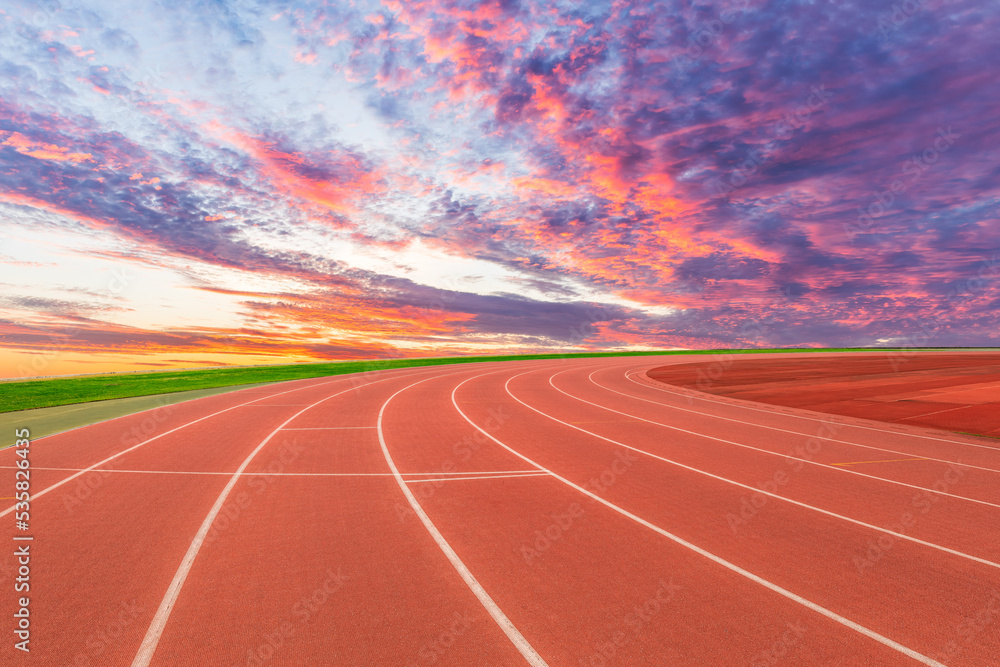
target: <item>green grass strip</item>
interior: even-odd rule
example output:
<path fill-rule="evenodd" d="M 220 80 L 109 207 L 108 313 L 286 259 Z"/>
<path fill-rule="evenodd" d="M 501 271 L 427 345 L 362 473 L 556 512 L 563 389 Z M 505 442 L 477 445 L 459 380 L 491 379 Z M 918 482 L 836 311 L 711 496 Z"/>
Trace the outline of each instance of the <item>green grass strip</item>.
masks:
<path fill-rule="evenodd" d="M 892 351 L 888 348 L 827 348 L 768 349 L 744 348 L 724 350 L 687 350 L 545 354 L 368 360 L 325 363 L 306 363 L 282 365 L 174 371 L 132 372 L 0 382 L 0 413 L 96 401 L 247 384 L 284 381 L 397 368 L 479 362 L 600 357 L 619 357 L 663 355 L 737 354 L 793 352 Z M 905 348 L 911 352 L 917 348 Z"/>

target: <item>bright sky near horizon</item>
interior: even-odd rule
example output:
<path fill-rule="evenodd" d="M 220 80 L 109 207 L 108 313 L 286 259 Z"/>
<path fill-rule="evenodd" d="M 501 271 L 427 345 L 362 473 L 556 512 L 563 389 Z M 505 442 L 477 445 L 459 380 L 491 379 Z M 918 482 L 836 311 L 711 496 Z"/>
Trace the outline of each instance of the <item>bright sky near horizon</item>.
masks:
<path fill-rule="evenodd" d="M 915 345 L 1000 345 L 1000 228 L 997 204 L 1000 154 L 1000 5 L 970 0 L 812 3 L 745 0 L 632 2 L 426 1 L 285 2 L 9 0 L 0 10 L 0 377 L 132 369 L 506 351 L 732 347 Z"/>

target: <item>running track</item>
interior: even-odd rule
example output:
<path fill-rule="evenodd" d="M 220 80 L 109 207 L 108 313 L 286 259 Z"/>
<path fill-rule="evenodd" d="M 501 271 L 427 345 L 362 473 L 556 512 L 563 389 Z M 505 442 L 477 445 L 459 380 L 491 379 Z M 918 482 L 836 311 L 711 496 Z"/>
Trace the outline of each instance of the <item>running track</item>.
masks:
<path fill-rule="evenodd" d="M 0 665 L 1000 665 L 1000 445 L 984 439 L 738 401 L 671 388 L 646 378 L 642 371 L 665 365 L 662 357 L 467 364 L 298 381 L 224 394 L 137 414 L 35 441 L 31 446 L 31 652 L 13 649 L 16 561 L 10 552 L 0 563 L 4 629 Z M 0 474 L 13 479 L 14 453 L 0 450 Z M 9 499 L 2 514 L 15 535 Z"/>

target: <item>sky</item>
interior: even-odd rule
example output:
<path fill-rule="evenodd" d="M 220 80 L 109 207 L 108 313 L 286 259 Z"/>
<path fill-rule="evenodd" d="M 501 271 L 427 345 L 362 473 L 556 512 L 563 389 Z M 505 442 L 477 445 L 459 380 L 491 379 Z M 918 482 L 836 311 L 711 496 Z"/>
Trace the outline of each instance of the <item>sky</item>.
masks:
<path fill-rule="evenodd" d="M 1000 3 L 966 0 L 795 2 L 749 0 L 568 2 L 421 0 L 301 2 L 6 0 L 0 11 L 0 377 L 325 360 L 510 352 L 695 348 L 1000 345 L 1000 79 Z"/>

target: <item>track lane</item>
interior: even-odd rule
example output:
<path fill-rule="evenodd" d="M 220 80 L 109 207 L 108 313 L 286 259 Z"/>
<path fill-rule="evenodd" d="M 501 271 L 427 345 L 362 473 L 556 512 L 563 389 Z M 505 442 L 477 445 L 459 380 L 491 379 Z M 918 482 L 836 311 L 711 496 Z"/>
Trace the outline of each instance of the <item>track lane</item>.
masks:
<path fill-rule="evenodd" d="M 356 427 L 376 423 L 379 405 L 420 377 L 448 376 L 464 369 L 436 368 L 380 380 L 302 411 L 246 462 L 246 475 L 233 479 L 232 493 L 201 526 L 205 540 L 191 566 L 149 665 L 174 665 L 191 661 L 191 646 L 206 636 L 227 635 L 235 640 L 203 646 L 198 659 L 217 664 L 415 664 L 446 651 L 450 659 L 470 664 L 486 658 L 494 664 L 527 664 L 454 572 L 423 527 L 399 519 L 406 503 L 381 452 L 376 429 Z M 428 470 L 413 478 L 439 476 L 440 471 Z M 212 520 L 234 517 L 214 528 Z M 250 592 L 255 604 L 249 607 L 243 602 Z M 238 579 L 226 575 L 234 570 L 243 573 Z M 134 665 L 145 665 L 140 651 Z M 327 578 L 338 583 L 323 590 Z"/>
<path fill-rule="evenodd" d="M 975 617 L 1000 613 L 1000 582 L 975 568 L 926 557 L 918 546 L 895 539 L 862 574 L 851 571 L 850 556 L 867 553 L 863 532 L 805 518 L 771 499 L 736 536 L 726 535 L 725 510 L 737 497 L 711 482 L 664 470 L 662 462 L 626 460 L 616 448 L 567 431 L 521 409 L 502 391 L 512 365 L 476 366 L 402 392 L 386 406 L 386 397 L 413 379 L 402 378 L 349 393 L 349 402 L 306 411 L 248 460 L 257 435 L 274 430 L 273 413 L 288 416 L 304 406 L 277 398 L 238 422 L 243 439 L 208 421 L 191 426 L 192 443 L 170 447 L 166 437 L 117 460 L 73 528 L 47 533 L 44 544 L 61 548 L 74 539 L 81 543 L 67 553 L 93 568 L 93 577 L 77 578 L 96 590 L 95 599 L 60 616 L 67 628 L 74 618 L 94 618 L 92 625 L 74 630 L 78 650 L 53 653 L 81 664 L 131 664 L 128 646 L 135 647 L 157 603 L 156 596 L 123 598 L 139 589 L 99 558 L 112 558 L 139 581 L 147 579 L 152 549 L 176 565 L 222 486 L 236 480 L 215 521 L 235 511 L 224 530 L 207 533 L 150 664 L 323 664 L 528 664 L 455 572 L 400 489 L 405 487 L 490 598 L 548 664 L 738 664 L 762 660 L 781 641 L 794 664 L 919 664 L 920 655 L 954 666 L 988 664 L 1000 644 L 994 625 L 976 626 Z M 528 364 L 543 381 L 518 388 L 547 409 L 594 420 L 595 406 L 568 407 L 546 378 L 565 370 L 565 390 L 603 402 L 607 398 L 576 379 L 620 371 L 625 362 L 582 361 Z M 664 427 L 653 425 L 581 424 L 615 438 L 662 444 Z M 728 475 L 740 468 L 720 449 L 706 459 Z M 544 474 L 491 437 L 552 467 Z M 49 582 L 51 558 L 39 560 L 38 580 Z M 384 443 L 377 442 L 377 408 L 384 405 Z M 53 476 L 86 469 L 81 464 L 51 466 Z M 931 516 L 952 516 L 954 506 L 935 503 Z M 860 487 L 844 484 L 828 494 L 831 501 Z M 982 518 L 955 513 L 954 528 Z M 232 502 L 243 491 L 253 500 L 246 508 Z M 243 477 L 231 477 L 240 461 L 248 461 Z M 217 459 L 204 451 L 206 441 L 221 450 Z M 110 515 L 121 519 L 108 531 L 102 524 Z M 830 470 L 830 480 L 858 477 Z M 39 624 L 37 637 L 59 634 Z M 171 577 L 159 574 L 161 594 Z M 876 488 L 854 499 L 879 497 Z M 57 493 L 39 499 L 51 507 Z M 825 486 L 826 477 L 804 486 Z M 394 476 L 384 454 L 398 467 Z"/>
<path fill-rule="evenodd" d="M 122 456 L 188 427 L 255 403 L 337 381 L 337 380 L 297 381 L 275 385 L 274 392 L 261 392 L 250 389 L 198 399 L 121 417 L 32 441 L 32 464 L 48 472 L 61 467 L 78 467 L 79 471 L 69 475 L 41 475 L 42 489 L 33 484 L 32 500 L 37 499 L 97 468 L 111 464 Z M 0 465 L 9 466 L 15 462 L 13 447 L 0 450 Z M 12 512 L 14 504 L 0 511 L 0 518 Z M 244 392 L 258 396 L 247 401 Z"/>
<path fill-rule="evenodd" d="M 686 612 L 709 617 L 709 622 L 719 630 L 711 638 L 716 653 L 705 659 L 709 664 L 737 664 L 761 653 L 761 639 L 777 636 L 767 625 L 783 610 L 801 620 L 804 607 L 836 623 L 835 628 L 813 617 L 809 622 L 816 631 L 812 636 L 809 654 L 798 654 L 799 664 L 841 664 L 845 658 L 857 659 L 862 656 L 878 660 L 878 664 L 912 664 L 911 657 L 929 665 L 936 662 L 790 591 L 711 553 L 609 500 L 606 496 L 633 496 L 637 486 L 642 494 L 650 494 L 655 488 L 647 467 L 633 461 L 615 476 L 606 477 L 616 453 L 605 450 L 602 454 L 580 441 L 573 442 L 572 460 L 566 461 L 563 449 L 552 451 L 545 443 L 571 441 L 575 439 L 556 435 L 555 430 L 512 410 L 517 428 L 504 433 L 502 438 L 483 430 L 484 435 L 525 461 L 549 470 L 554 479 L 605 507 L 630 520 L 613 532 L 623 541 L 632 537 L 638 527 L 642 536 L 666 537 L 670 542 L 660 539 L 659 549 L 678 545 L 698 555 L 702 572 L 693 580 L 699 585 L 722 591 L 738 590 L 742 599 L 755 601 L 757 609 L 768 609 L 765 617 L 750 635 L 741 637 L 740 646 L 731 646 L 722 638 L 737 629 L 746 629 L 748 616 L 754 619 L 750 624 L 756 627 L 758 620 L 753 612 L 744 612 L 739 617 L 717 618 L 718 611 L 728 607 L 711 604 Z M 526 455 L 522 448 L 529 448 L 573 469 L 574 480 L 553 470 L 539 457 Z M 682 505 L 672 498 L 657 498 L 653 507 Z M 634 553 L 621 567 L 641 566 Z M 879 645 L 897 652 L 896 657 L 879 650 Z M 672 635 L 669 642 L 685 642 L 686 638 Z M 698 526 L 702 517 L 695 517 L 688 526 Z M 511 448 L 509 443 L 516 439 L 523 447 Z M 681 659 L 678 664 L 705 664 Z M 685 486 L 681 480 L 674 480 L 674 487 Z M 840 651 L 829 652 L 830 647 L 840 645 Z M 467 409 L 456 404 L 456 410 L 461 413 Z M 844 633 L 844 625 L 856 631 Z M 474 426 L 477 420 L 466 417 Z M 781 568 L 769 568 L 779 574 Z M 901 661 L 900 651 L 907 658 Z M 732 574 L 739 575 L 734 582 Z"/>
<path fill-rule="evenodd" d="M 643 366 L 628 373 L 628 379 L 635 385 L 645 387 L 662 396 L 667 395 L 683 399 L 688 404 L 699 403 L 713 414 L 724 416 L 735 408 L 735 412 L 744 416 L 755 413 L 761 420 L 774 421 L 780 424 L 799 423 L 799 429 L 804 422 L 822 423 L 834 420 L 852 430 L 875 432 L 894 444 L 898 435 L 903 440 L 930 446 L 943 445 L 947 448 L 953 446 L 996 451 L 1000 449 L 1000 445 L 991 439 L 942 431 L 936 428 L 922 427 L 819 412 L 811 410 L 761 403 L 749 400 L 731 398 L 666 384 L 652 379 L 642 371 L 652 370 L 651 366 Z"/>
<path fill-rule="evenodd" d="M 33 645 L 31 660 L 38 664 L 130 664 L 124 654 L 138 646 L 146 619 L 150 618 L 175 567 L 170 567 L 170 554 L 183 553 L 194 531 L 225 481 L 213 475 L 160 475 L 93 472 L 77 487 L 66 484 L 58 493 L 32 494 L 32 590 L 33 637 L 46 639 Z M 200 436 L 212 432 L 214 425 L 210 418 L 157 436 L 174 444 L 164 450 L 164 465 L 180 468 L 179 463 L 205 446 Z M 68 434 L 41 441 L 35 463 L 43 455 L 56 458 L 46 450 L 57 448 L 66 451 L 102 449 L 106 444 L 90 442 L 95 430 L 87 429 L 75 443 Z M 241 417 L 241 426 L 250 429 L 275 415 L 250 412 Z M 11 643 L 0 646 L 0 663 L 11 664 L 17 658 Z M 5 596 L 1 608 L 13 615 L 14 597 Z M 301 387 L 299 394 L 325 389 Z M 66 481 L 76 474 L 61 473 Z"/>
<path fill-rule="evenodd" d="M 734 484 L 742 485 L 746 495 L 754 503 L 770 498 L 802 503 L 821 511 L 831 512 L 881 528 L 894 529 L 893 539 L 919 539 L 996 563 L 1000 560 L 1000 531 L 997 527 L 1000 506 L 934 491 L 938 489 L 964 489 L 967 469 L 960 466 L 938 466 L 935 482 L 924 489 L 899 486 L 877 478 L 854 475 L 850 471 L 827 465 L 812 465 L 741 446 L 737 441 L 704 436 L 692 431 L 680 431 L 659 421 L 616 422 L 604 420 L 572 423 L 587 407 L 599 416 L 620 415 L 595 402 L 579 399 L 575 407 L 571 401 L 558 402 L 560 397 L 573 397 L 580 389 L 569 392 L 557 386 L 551 386 L 560 395 L 554 396 L 543 386 L 537 396 L 555 406 L 547 414 L 571 423 L 573 428 L 625 445 L 629 442 L 646 442 L 641 451 L 706 474 L 714 474 Z M 746 504 L 742 499 L 740 505 L 733 507 L 731 526 L 734 532 L 745 522 Z M 791 450 L 802 441 L 775 438 L 774 445 L 778 450 Z M 969 525 L 981 526 L 978 531 L 967 531 Z M 907 512 L 913 521 L 900 519 Z M 846 505 L 851 509 L 846 513 L 840 509 Z"/>
<path fill-rule="evenodd" d="M 892 633 L 899 620 L 885 615 L 886 607 L 872 604 L 872 590 L 881 592 L 873 599 L 917 607 L 924 606 L 927 591 L 913 589 L 911 582 L 925 580 L 929 568 L 939 594 L 933 603 L 941 618 L 960 619 L 964 609 L 953 600 L 956 595 L 975 599 L 974 592 L 997 581 L 995 574 L 974 563 L 954 562 L 955 557 L 945 554 L 927 556 L 925 547 L 906 543 L 898 539 L 891 546 L 892 558 L 885 558 L 897 569 L 888 581 L 867 575 L 863 589 L 858 574 L 852 567 L 852 555 L 865 554 L 866 540 L 873 538 L 871 531 L 806 512 L 802 509 L 772 504 L 753 521 L 753 531 L 735 541 L 722 519 L 740 497 L 731 495 L 720 507 L 716 500 L 724 493 L 705 481 L 682 481 L 682 476 L 676 473 L 664 477 L 664 471 L 651 466 L 642 466 L 629 475 L 629 485 L 614 485 L 609 491 L 628 506 L 642 507 L 635 513 L 644 517 L 664 517 L 665 522 L 683 522 L 692 536 L 714 540 L 713 552 L 731 554 L 731 561 L 754 557 L 758 563 L 755 567 L 773 571 L 773 580 L 791 579 L 790 589 L 799 591 L 813 590 L 812 597 L 852 609 L 849 618 L 865 618 Z M 555 463 L 570 468 L 579 467 L 581 458 L 590 454 L 596 446 L 577 442 L 573 450 L 574 461 L 563 464 L 559 451 L 548 451 L 531 435 L 544 432 L 544 427 L 526 415 L 517 422 L 531 425 L 522 427 L 524 441 L 538 461 L 548 457 Z M 794 558 L 789 558 L 789 550 L 804 559 L 816 558 L 854 588 L 845 596 L 836 583 L 816 577 L 818 572 Z M 909 634 L 909 643 L 926 647 L 935 634 L 924 627 L 905 627 L 900 629 Z M 761 546 L 761 536 L 781 545 L 778 555 Z M 570 432 L 550 436 L 551 441 L 564 442 L 574 440 Z M 664 503 L 686 508 L 683 514 L 672 514 L 663 507 Z M 691 491 L 672 499 L 679 484 Z M 698 497 L 699 506 L 691 506 L 690 497 Z M 883 562 L 873 570 L 889 571 Z M 588 478 L 582 476 L 575 481 L 582 486 Z M 706 513 L 705 506 L 715 504 L 715 509 Z M 948 631 L 941 631 L 940 637 L 948 637 Z"/>
<path fill-rule="evenodd" d="M 978 504 L 1000 508 L 1000 503 L 933 488 L 936 481 L 940 479 L 941 461 L 911 465 L 919 459 L 911 458 L 885 461 L 876 459 L 851 463 L 839 463 L 832 460 L 851 458 L 851 453 L 843 450 L 823 453 L 822 439 L 813 437 L 819 442 L 809 442 L 808 449 L 800 439 L 806 434 L 778 429 L 775 437 L 763 437 L 751 429 L 742 433 L 740 443 L 732 439 L 731 430 L 718 429 L 719 436 L 706 432 L 697 432 L 701 436 L 741 448 L 757 451 L 786 461 L 797 469 L 807 466 L 822 466 L 828 470 L 876 480 L 936 495 L 963 499 Z M 657 403 L 621 392 L 594 381 L 593 372 L 586 374 L 587 383 L 580 382 L 583 373 L 567 375 L 558 372 L 548 381 L 574 400 L 585 401 L 631 419 L 661 426 L 672 431 L 683 432 L 691 422 L 678 422 L 674 416 L 679 407 Z M 957 464 L 950 464 L 963 468 L 963 478 L 970 471 L 975 479 L 964 478 L 963 489 L 978 488 L 982 496 L 995 497 L 1000 478 L 993 473 Z M 869 462 L 877 465 L 862 465 L 863 470 L 903 471 L 890 476 L 870 474 L 859 469 L 839 466 L 858 465 Z M 794 446 L 782 448 L 779 442 L 793 436 Z M 904 462 L 911 464 L 906 466 L 890 466 L 886 464 Z M 559 375 L 566 379 L 556 385 L 555 381 Z M 776 431 L 773 427 L 759 426 L 768 431 Z M 665 421 L 664 407 L 670 419 L 669 423 Z M 712 422 L 722 421 L 720 417 L 712 416 Z M 682 409 L 690 414 L 697 414 L 697 411 Z M 703 420 L 700 425 L 703 429 L 707 423 Z"/>
<path fill-rule="evenodd" d="M 47 639 L 34 645 L 30 660 L 39 664 L 131 664 L 131 656 L 122 656 L 136 648 L 180 559 L 226 479 L 204 474 L 141 474 L 101 472 L 92 468 L 96 457 L 123 453 L 117 437 L 105 438 L 116 431 L 114 421 L 78 430 L 76 440 L 69 433 L 46 438 L 32 445 L 32 462 L 56 462 L 61 451 L 67 459 L 88 466 L 82 472 L 56 471 L 62 485 L 55 493 L 40 494 L 35 484 L 32 502 L 32 598 L 33 636 Z M 184 461 L 200 456 L 216 432 L 223 406 L 215 396 L 186 404 L 181 424 L 165 423 L 139 447 L 156 438 L 155 444 L 164 444 L 157 464 L 169 470 L 184 471 Z M 275 406 L 262 410 L 240 410 L 238 423 L 227 428 L 251 432 L 270 421 L 293 413 L 300 408 Z M 306 401 L 310 392 L 326 392 L 325 384 L 337 383 L 350 388 L 357 378 L 340 376 L 292 386 L 296 396 Z M 6 586 L 14 578 L 13 557 L 6 553 L 0 578 Z M 252 450 L 235 438 L 218 451 L 220 456 L 231 456 L 234 450 Z M 0 663 L 6 664 L 20 655 L 9 643 L 0 647 Z M 119 432 L 129 433 L 136 420 L 125 417 L 117 419 Z M 0 606 L 12 615 L 16 598 L 7 595 Z M 105 640 L 110 628 L 115 631 L 114 643 Z M 287 389 L 278 387 L 265 399 Z M 94 619 L 82 626 L 79 619 Z"/>
<path fill-rule="evenodd" d="M 859 431 L 864 439 L 876 435 L 885 440 L 884 451 L 891 452 L 901 446 L 915 446 L 929 448 L 925 455 L 946 457 L 960 451 L 963 456 L 993 456 L 1000 451 L 1000 446 L 993 439 L 944 431 L 940 429 L 819 412 L 808 409 L 774 405 L 746 400 L 722 397 L 702 392 L 688 391 L 650 379 L 644 372 L 652 369 L 645 367 L 632 367 L 624 376 L 625 386 L 643 391 L 662 405 L 685 406 L 687 410 L 714 416 L 722 421 L 738 424 L 751 424 L 775 430 L 796 430 L 804 433 L 803 425 L 811 422 L 818 425 L 835 424 L 844 430 L 845 438 Z M 857 446 L 850 438 L 839 442 Z M 671 401 L 664 404 L 663 397 L 670 397 Z M 877 449 L 867 445 L 866 449 Z"/>
<path fill-rule="evenodd" d="M 610 664 L 718 664 L 720 654 L 729 665 L 752 659 L 759 651 L 760 637 L 781 637 L 802 614 L 791 602 L 785 607 L 743 580 L 714 580 L 718 569 L 599 505 L 573 509 L 574 505 L 587 503 L 579 494 L 548 477 L 529 479 L 442 483 L 420 501 L 443 535 L 524 636 L 550 664 L 599 664 L 614 657 Z M 411 462 L 434 468 L 454 458 L 453 443 L 469 438 L 469 424 L 457 414 L 443 412 L 454 385 L 429 382 L 419 396 L 400 395 L 395 419 L 388 413 L 386 441 L 394 457 L 411 448 Z M 489 431 L 505 432 L 519 420 L 513 414 L 497 424 L 496 414 L 509 414 L 509 410 L 493 398 L 470 391 L 457 399 L 463 409 L 478 409 Z M 516 457 L 482 439 L 466 466 L 489 460 L 507 469 Z M 879 657 L 883 664 L 906 664 L 871 642 L 843 636 L 836 640 Z M 816 659 L 802 664 L 829 664 L 834 640 L 828 636 L 814 642 Z M 537 547 L 538 555 L 525 554 L 541 531 L 559 533 L 550 547 Z M 754 611 L 766 602 L 770 613 L 762 617 Z M 636 616 L 635 609 L 647 607 L 656 613 Z M 721 609 L 729 613 L 728 621 L 715 616 Z M 712 643 L 705 642 L 705 630 L 712 632 Z M 602 468 L 619 461 L 612 455 Z M 428 413 L 436 415 L 432 420 L 419 418 Z"/>
<path fill-rule="evenodd" d="M 257 409 L 272 407 L 297 407 L 304 405 L 302 409 L 289 417 L 273 430 L 250 452 L 232 475 L 212 506 L 186 552 L 149 626 L 133 662 L 133 667 L 147 667 L 151 662 L 171 613 L 181 592 L 182 588 L 208 534 L 227 499 L 247 468 L 262 449 L 286 426 L 307 410 L 332 400 L 353 390 L 349 386 L 312 403 L 300 404 L 284 404 L 260 403 L 253 407 Z M 242 437 L 257 438 L 248 434 L 241 434 Z M 227 462 L 221 461 L 223 467 L 228 467 Z M 155 456 L 156 452 L 150 452 Z"/>
<path fill-rule="evenodd" d="M 388 450 L 383 431 L 384 413 L 390 402 L 401 393 L 427 381 L 421 380 L 406 386 L 389 397 L 381 406 L 378 416 L 378 435 L 381 449 L 398 485 L 405 496 L 413 511 L 466 584 L 500 628 L 504 632 L 528 663 L 534 667 L 545 667 L 545 661 L 524 637 L 485 590 L 430 519 L 400 473 Z M 470 481 L 470 477 L 453 477 L 448 481 Z M 503 479 L 509 478 L 508 474 L 502 474 Z"/>
<path fill-rule="evenodd" d="M 611 385 L 605 375 L 598 386 L 612 394 L 619 392 L 625 395 L 620 399 L 605 396 L 600 399 L 609 404 L 624 400 L 623 406 L 634 413 L 655 420 L 667 410 L 671 425 L 699 424 L 705 434 L 725 439 L 738 428 L 743 442 L 766 449 L 776 436 L 791 436 L 803 439 L 794 450 L 771 449 L 777 453 L 801 458 L 807 455 L 814 461 L 830 465 L 857 464 L 867 461 L 879 463 L 876 476 L 923 486 L 932 486 L 939 478 L 940 465 L 960 465 L 969 470 L 962 483 L 962 495 L 990 502 L 999 501 L 1000 466 L 998 453 L 988 448 L 974 452 L 975 462 L 967 454 L 972 450 L 956 449 L 939 458 L 907 449 L 906 438 L 910 435 L 891 428 L 882 434 L 866 429 L 859 438 L 848 434 L 849 424 L 844 417 L 812 418 L 818 426 L 813 430 L 804 430 L 797 426 L 789 427 L 776 424 L 773 418 L 791 416 L 784 413 L 761 411 L 750 419 L 738 412 L 731 415 L 724 414 L 717 409 L 694 409 L 680 401 L 671 402 L 645 395 L 634 395 L 635 387 L 625 387 L 625 391 Z M 925 459 L 915 466 L 911 459 Z M 696 421 L 704 417 L 712 419 L 702 422 Z M 658 387 L 647 388 L 659 392 Z M 890 438 L 894 444 L 885 444 Z"/>
<path fill-rule="evenodd" d="M 921 427 L 984 434 L 1000 425 L 1000 392 L 990 401 L 1000 377 L 1000 358 L 994 353 L 964 353 L 951 351 L 943 356 L 924 355 L 908 360 L 893 359 L 893 352 L 879 359 L 849 356 L 834 360 L 817 361 L 813 356 L 784 361 L 743 357 L 722 371 L 718 362 L 705 362 L 652 371 L 648 374 L 658 381 L 676 385 L 694 383 L 708 392 L 738 398 L 864 418 L 913 424 Z"/>

